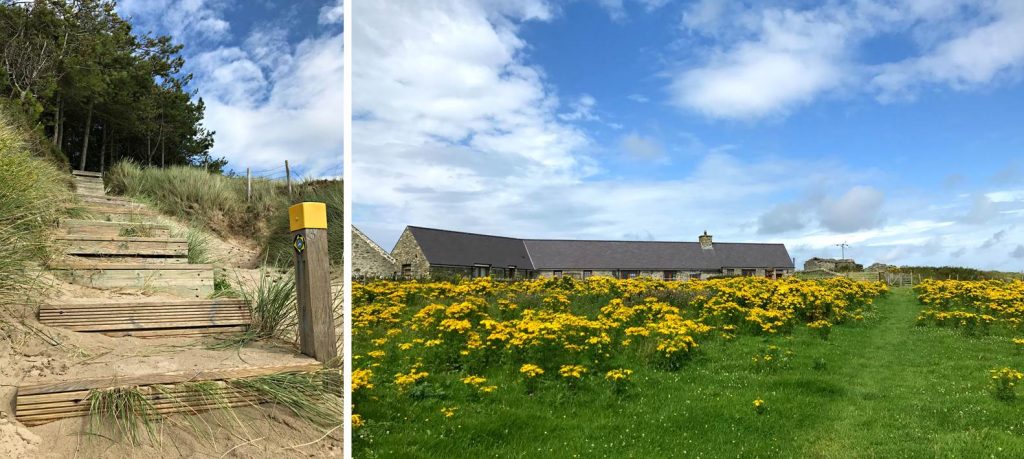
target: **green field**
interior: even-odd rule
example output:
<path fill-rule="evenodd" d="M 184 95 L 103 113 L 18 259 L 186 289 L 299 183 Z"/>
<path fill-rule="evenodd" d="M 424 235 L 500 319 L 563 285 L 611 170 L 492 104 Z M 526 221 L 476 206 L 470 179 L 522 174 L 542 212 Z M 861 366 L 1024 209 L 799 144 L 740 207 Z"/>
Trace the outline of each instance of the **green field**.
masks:
<path fill-rule="evenodd" d="M 823 341 L 803 326 L 789 336 L 765 338 L 742 335 L 730 341 L 714 340 L 702 345 L 701 352 L 676 373 L 640 367 L 633 376 L 634 385 L 623 395 L 614 395 L 602 381 L 586 380 L 575 390 L 542 387 L 531 396 L 520 390 L 500 390 L 481 399 L 469 398 L 456 378 L 437 384 L 435 396 L 368 400 L 357 407 L 367 423 L 353 432 L 355 457 L 914 457 L 1024 457 L 1024 398 L 1004 402 L 994 397 L 989 384 L 989 369 L 1006 366 L 1021 369 L 1024 359 L 1007 336 L 970 337 L 950 329 L 914 326 L 920 306 L 909 289 L 896 289 L 879 300 L 863 322 L 835 326 L 828 341 Z M 786 363 L 768 370 L 755 366 L 750 359 L 769 343 L 793 352 Z M 507 369 L 486 375 L 490 382 L 504 388 L 518 384 Z M 759 416 L 751 405 L 756 398 L 766 401 L 767 411 Z M 454 416 L 444 417 L 441 408 L 456 407 Z"/>

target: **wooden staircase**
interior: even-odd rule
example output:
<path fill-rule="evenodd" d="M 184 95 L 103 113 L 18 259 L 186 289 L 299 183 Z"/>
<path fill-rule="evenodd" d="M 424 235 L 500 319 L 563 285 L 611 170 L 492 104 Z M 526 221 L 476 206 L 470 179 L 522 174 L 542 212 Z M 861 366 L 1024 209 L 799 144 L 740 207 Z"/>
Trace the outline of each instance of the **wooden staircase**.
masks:
<path fill-rule="evenodd" d="M 89 305 L 90 309 L 103 310 L 103 314 L 84 314 L 84 309 L 70 305 L 45 306 L 40 313 L 40 322 L 56 326 L 70 325 L 65 320 L 75 308 L 76 330 L 123 334 L 160 336 L 180 332 L 194 334 L 199 328 L 214 332 L 228 331 L 224 327 L 235 329 L 248 323 L 248 315 L 240 317 L 238 303 L 215 301 L 204 304 L 206 319 L 200 320 L 201 314 L 192 314 L 197 300 L 206 300 L 214 291 L 213 265 L 188 263 L 188 243 L 186 239 L 171 237 L 170 227 L 155 220 L 155 213 L 142 204 L 123 198 L 106 195 L 101 173 L 73 171 L 76 193 L 92 212 L 93 218 L 70 219 L 61 222 L 61 233 L 57 237 L 64 247 L 65 258 L 51 263 L 48 267 L 53 274 L 64 281 L 93 288 L 135 291 L 147 294 L 166 294 L 180 297 L 181 301 L 167 301 L 130 308 L 120 308 L 126 303 L 114 301 Z M 151 320 L 154 309 L 163 309 L 173 317 L 175 311 L 182 313 L 180 324 L 173 320 Z M 103 327 L 88 327 L 90 318 L 106 317 L 111 314 L 122 315 L 115 321 L 106 320 Z M 103 217 L 114 214 L 132 217 L 127 222 Z M 142 329 L 160 333 L 139 333 Z M 230 323 L 219 320 L 230 316 Z"/>
<path fill-rule="evenodd" d="M 103 300 L 70 299 L 39 307 L 39 323 L 76 332 L 105 334 L 114 337 L 184 338 L 231 332 L 244 332 L 252 321 L 246 301 L 235 299 L 210 299 L 213 289 L 213 265 L 188 264 L 188 244 L 186 240 L 172 237 L 171 228 L 157 221 L 146 206 L 127 199 L 106 196 L 100 173 L 74 171 L 76 194 L 93 210 L 91 218 L 68 219 L 61 222 L 59 238 L 65 247 L 65 258 L 47 266 L 52 274 L 68 282 L 98 289 L 113 289 L 143 294 Z M 130 360 L 147 362 L 143 365 L 116 367 L 101 375 L 79 375 L 78 379 L 28 378 L 19 384 L 15 397 L 16 419 L 29 427 L 68 418 L 90 416 L 91 391 L 128 387 L 147 399 L 153 415 L 160 417 L 176 413 L 191 414 L 230 407 L 251 406 L 269 401 L 263 395 L 231 384 L 233 380 L 283 373 L 314 373 L 324 368 L 312 358 L 282 350 L 234 349 L 222 351 L 183 345 L 175 358 L 162 353 L 150 356 L 125 355 Z M 224 352 L 213 363 L 208 358 L 203 365 L 189 364 L 196 353 Z M 194 389 L 195 382 L 217 386 L 212 394 Z M 261 363 L 241 357 L 245 350 L 260 356 Z M 132 348 L 145 348 L 143 344 L 134 341 Z M 149 298 L 151 291 L 162 295 Z"/>

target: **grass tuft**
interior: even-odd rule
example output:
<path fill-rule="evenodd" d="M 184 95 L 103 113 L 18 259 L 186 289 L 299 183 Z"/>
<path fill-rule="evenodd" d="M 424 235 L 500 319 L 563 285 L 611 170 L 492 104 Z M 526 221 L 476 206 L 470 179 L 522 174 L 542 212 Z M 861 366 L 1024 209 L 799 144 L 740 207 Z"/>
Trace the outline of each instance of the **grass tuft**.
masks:
<path fill-rule="evenodd" d="M 120 437 L 128 440 L 131 445 L 135 446 L 140 444 L 141 437 L 140 430 L 144 430 L 152 441 L 156 440 L 154 424 L 159 417 L 155 408 L 138 387 L 123 387 L 100 390 L 91 390 L 88 396 L 89 408 L 90 429 L 91 433 L 98 433 L 96 424 L 112 425 Z"/>
<path fill-rule="evenodd" d="M 344 418 L 343 403 L 340 392 L 340 375 L 338 371 L 325 370 L 317 373 L 283 373 L 229 381 L 229 385 L 259 396 L 265 400 L 287 408 L 299 417 L 315 425 L 322 427 L 332 427 L 342 424 Z"/>

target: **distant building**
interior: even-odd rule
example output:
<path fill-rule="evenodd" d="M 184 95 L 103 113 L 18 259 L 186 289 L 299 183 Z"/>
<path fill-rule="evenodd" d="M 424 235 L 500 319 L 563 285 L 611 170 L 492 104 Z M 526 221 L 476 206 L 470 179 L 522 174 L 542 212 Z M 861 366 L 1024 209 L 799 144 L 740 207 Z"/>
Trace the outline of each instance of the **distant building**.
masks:
<path fill-rule="evenodd" d="M 823 270 L 840 272 L 859 271 L 863 271 L 863 266 L 857 263 L 852 259 L 830 259 L 815 257 L 804 262 L 804 271 L 810 271 Z"/>
<path fill-rule="evenodd" d="M 396 262 L 387 251 L 382 248 L 363 233 L 357 228 L 352 226 L 352 276 L 356 278 L 394 278 L 398 276 L 398 268 Z"/>
<path fill-rule="evenodd" d="M 402 277 L 409 278 L 454 275 L 467 277 L 526 278 L 570 276 L 577 278 L 604 276 L 620 278 L 650 277 L 677 280 L 693 279 L 724 275 L 780 277 L 792 274 L 795 267 L 784 244 L 748 243 L 713 243 L 712 236 L 705 232 L 696 242 L 672 242 L 522 239 L 409 226 L 403 232 L 391 253 Z"/>

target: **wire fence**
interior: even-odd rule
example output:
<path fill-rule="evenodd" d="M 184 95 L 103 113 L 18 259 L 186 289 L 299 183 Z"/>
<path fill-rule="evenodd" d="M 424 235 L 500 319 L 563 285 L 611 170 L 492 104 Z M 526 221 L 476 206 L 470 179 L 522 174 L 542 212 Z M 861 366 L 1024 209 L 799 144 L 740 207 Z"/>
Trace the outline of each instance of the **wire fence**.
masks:
<path fill-rule="evenodd" d="M 291 164 L 286 160 L 280 166 L 271 168 L 261 169 L 246 168 L 245 175 L 247 182 L 247 199 L 251 199 L 252 195 L 252 179 L 258 179 L 277 180 L 285 182 L 288 188 L 289 195 L 292 195 L 292 185 L 308 178 L 309 169 L 301 166 L 297 167 Z M 340 179 L 343 168 L 343 164 L 339 163 L 326 170 L 317 170 L 317 178 L 325 178 Z"/>

